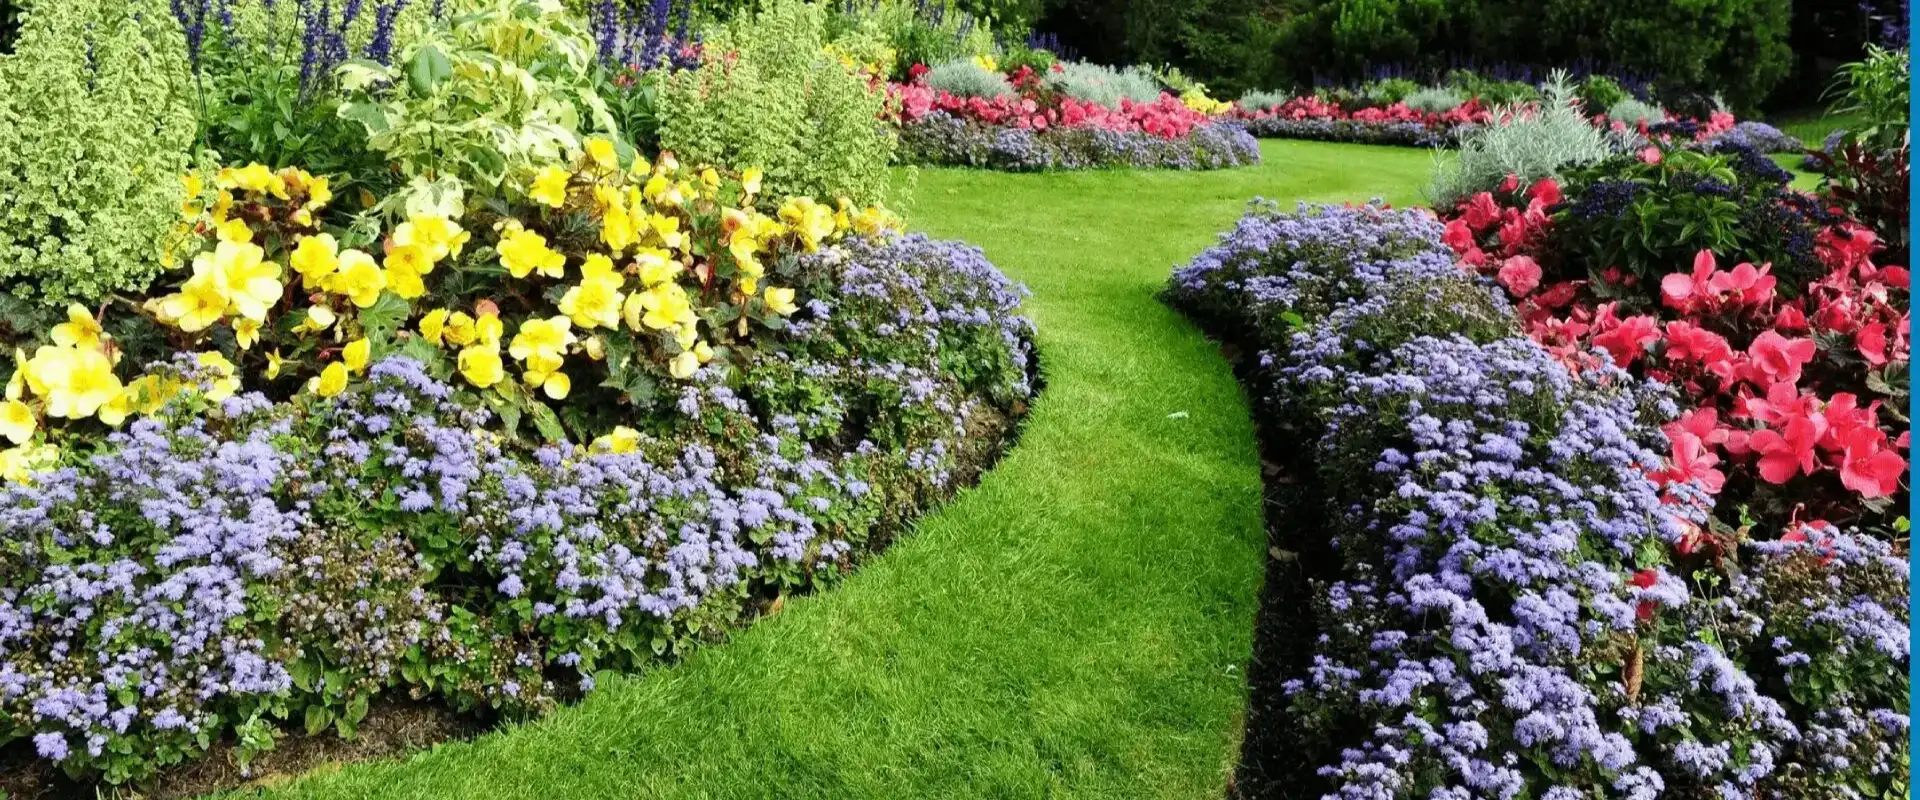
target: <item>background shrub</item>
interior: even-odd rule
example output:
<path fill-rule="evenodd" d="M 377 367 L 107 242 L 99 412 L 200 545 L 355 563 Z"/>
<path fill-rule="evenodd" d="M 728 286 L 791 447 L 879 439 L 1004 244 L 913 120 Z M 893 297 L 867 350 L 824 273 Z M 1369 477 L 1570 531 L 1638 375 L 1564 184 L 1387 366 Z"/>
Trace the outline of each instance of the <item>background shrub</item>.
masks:
<path fill-rule="evenodd" d="M 1647 103 L 1631 97 L 1626 97 L 1606 107 L 1605 113 L 1609 120 L 1626 123 L 1629 127 L 1660 122 L 1666 120 L 1666 114 L 1659 106 Z"/>
<path fill-rule="evenodd" d="M 1407 95 L 1403 101 L 1408 107 L 1420 112 L 1437 114 L 1453 110 L 1465 102 L 1465 98 L 1456 90 L 1444 87 L 1422 88 Z"/>
<path fill-rule="evenodd" d="M 1151 103 L 1159 97 L 1161 90 L 1157 81 L 1148 70 L 1138 67 L 1121 70 L 1086 62 L 1062 62 L 1060 71 L 1050 74 L 1047 78 L 1049 85 L 1057 91 L 1084 102 L 1089 102 L 1110 108 L 1118 108 L 1123 97 L 1135 103 Z"/>
<path fill-rule="evenodd" d="M 1013 90 L 1006 77 L 998 72 L 990 72 L 972 60 L 960 60 L 946 63 L 931 69 L 924 78 L 931 88 L 962 97 L 996 98 L 1012 94 Z"/>
<path fill-rule="evenodd" d="M 1569 85 L 1560 75 L 1546 87 L 1541 107 L 1533 111 L 1497 110 L 1494 121 L 1464 138 L 1453 162 L 1437 161 L 1434 181 L 1427 195 L 1436 205 L 1449 206 L 1468 195 L 1496 187 L 1510 175 L 1518 176 L 1523 184 L 1543 178 L 1556 176 L 1569 167 L 1601 161 L 1615 152 L 1606 135 L 1590 124 L 1576 105 Z"/>
<path fill-rule="evenodd" d="M 1283 105 L 1293 97 L 1290 93 L 1279 91 L 1249 91 L 1241 96 L 1238 102 L 1245 110 L 1259 112 L 1270 111 Z"/>
<path fill-rule="evenodd" d="M 872 89 L 868 80 L 825 55 L 825 12 L 820 6 L 796 0 L 776 0 L 750 17 L 743 17 L 713 31 L 707 45 L 711 52 L 736 54 L 732 59 L 715 59 L 665 78 L 659 93 L 660 145 L 690 162 L 736 164 L 765 170 L 766 196 L 812 196 L 830 200 L 843 196 L 863 205 L 885 199 L 892 183 L 887 169 L 897 146 L 897 137 L 881 117 L 885 109 L 885 94 Z"/>
<path fill-rule="evenodd" d="M 51 305 L 73 300 L 94 301 L 111 292 L 142 288 L 160 271 L 164 241 L 184 199 L 176 176 L 185 169 L 194 131 L 193 92 L 180 34 L 161 0 L 38 0 L 25 6 L 15 54 L 0 58 L 0 281 L 16 297 Z"/>

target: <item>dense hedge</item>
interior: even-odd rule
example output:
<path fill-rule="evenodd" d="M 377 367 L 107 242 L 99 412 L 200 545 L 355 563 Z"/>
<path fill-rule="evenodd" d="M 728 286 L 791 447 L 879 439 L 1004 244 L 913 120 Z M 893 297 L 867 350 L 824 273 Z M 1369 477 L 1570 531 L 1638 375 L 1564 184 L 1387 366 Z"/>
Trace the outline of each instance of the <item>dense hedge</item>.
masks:
<path fill-rule="evenodd" d="M 1656 481 L 1668 443 L 1660 427 L 1680 412 L 1672 392 L 1605 364 L 1577 371 L 1521 333 L 1505 296 L 1458 269 L 1439 223 L 1423 211 L 1320 207 L 1289 214 L 1259 206 L 1170 283 L 1168 297 L 1223 337 L 1250 345 L 1249 377 L 1268 431 L 1298 438 L 1274 445 L 1303 449 L 1334 555 L 1312 584 L 1320 633 L 1309 667 L 1287 684 L 1289 725 L 1315 775 L 1294 776 L 1340 797 L 1884 797 L 1904 790 L 1907 756 L 1908 566 L 1888 544 L 1868 536 L 1821 527 L 1760 533 L 1714 560 L 1684 559 L 1673 548 L 1704 520 L 1696 506 L 1671 500 L 1705 491 L 1690 481 Z"/>

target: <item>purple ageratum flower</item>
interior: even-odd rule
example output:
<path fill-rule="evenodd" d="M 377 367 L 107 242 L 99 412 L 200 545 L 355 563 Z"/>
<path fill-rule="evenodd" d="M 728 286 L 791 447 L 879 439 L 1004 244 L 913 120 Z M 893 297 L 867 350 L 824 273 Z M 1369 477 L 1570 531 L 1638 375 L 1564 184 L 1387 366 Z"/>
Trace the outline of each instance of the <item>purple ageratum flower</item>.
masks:
<path fill-rule="evenodd" d="M 1719 599 L 1696 595 L 1680 575 L 1660 569 L 1649 586 L 1628 583 L 1642 552 L 1665 552 L 1677 514 L 1647 477 L 1665 444 L 1656 426 L 1675 409 L 1666 391 L 1610 369 L 1575 375 L 1514 329 L 1508 307 L 1452 264 L 1431 217 L 1376 208 L 1302 208 L 1292 215 L 1260 202 L 1237 227 L 1171 279 L 1166 296 L 1210 325 L 1262 345 L 1250 393 L 1302 437 L 1319 471 L 1338 561 L 1322 590 L 1326 613 L 1310 670 L 1285 684 L 1295 719 L 1338 797 L 1588 796 L 1593 785 L 1611 785 L 1613 796 L 1656 797 L 1667 791 L 1748 797 L 1788 765 L 1839 797 L 1858 780 L 1897 773 L 1904 716 L 1905 689 L 1907 569 L 1882 543 L 1843 535 L 1817 553 L 1809 543 L 1756 544 Z M 1885 676 L 1885 686 L 1807 704 L 1748 673 L 1746 655 L 1762 642 L 1796 658 L 1757 665 L 1838 674 Z M 1644 682 L 1631 697 L 1619 679 L 1597 677 L 1593 663 L 1621 660 L 1617 644 L 1629 633 L 1641 644 Z M 1552 785 L 1509 764 L 1548 763 L 1579 785 Z M 1788 578 L 1811 564 L 1826 572 L 1826 582 Z M 1715 640 L 1688 638 L 1695 629 L 1720 631 Z M 1338 741 L 1312 738 L 1337 729 Z"/>

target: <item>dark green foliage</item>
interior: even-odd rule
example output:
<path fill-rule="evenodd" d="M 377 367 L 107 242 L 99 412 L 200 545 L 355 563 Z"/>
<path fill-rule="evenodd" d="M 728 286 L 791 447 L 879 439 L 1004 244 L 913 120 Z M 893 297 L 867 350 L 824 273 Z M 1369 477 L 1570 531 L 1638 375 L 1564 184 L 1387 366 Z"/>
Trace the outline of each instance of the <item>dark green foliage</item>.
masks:
<path fill-rule="evenodd" d="M 1486 64 L 1602 64 L 1656 78 L 1668 94 L 1720 95 L 1737 111 L 1756 107 L 1794 68 L 1794 56 L 1786 41 L 1793 14 L 1791 0 L 1544 0 L 1155 0 L 1050 0 L 1039 28 L 1057 33 L 1092 59 L 1116 63 L 1171 63 L 1224 92 L 1304 86 L 1321 77 L 1357 79 L 1379 65 L 1399 65 L 1437 72 L 1465 60 Z"/>

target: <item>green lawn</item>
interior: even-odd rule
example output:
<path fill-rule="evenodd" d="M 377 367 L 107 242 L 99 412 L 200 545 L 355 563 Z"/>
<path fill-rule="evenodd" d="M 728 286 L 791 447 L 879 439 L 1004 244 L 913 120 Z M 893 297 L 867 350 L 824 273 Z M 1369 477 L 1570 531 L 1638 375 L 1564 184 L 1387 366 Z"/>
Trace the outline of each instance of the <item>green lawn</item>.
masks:
<path fill-rule="evenodd" d="M 1796 114 L 1788 114 L 1768 121 L 1782 131 L 1798 137 L 1807 147 L 1819 148 L 1826 137 L 1836 129 L 1845 129 L 1858 126 L 1862 123 L 1862 118 L 1857 115 L 1844 114 L 1834 115 L 1818 111 L 1812 111 Z"/>
<path fill-rule="evenodd" d="M 387 763 L 354 766 L 284 786 L 275 795 L 292 798 L 1030 798 L 1045 797 L 1218 799 L 1234 762 L 1264 549 L 1260 479 L 1248 414 L 1232 375 L 1213 345 L 1153 297 L 1172 269 L 1209 244 L 1253 198 L 1416 202 L 1432 157 L 1422 150 L 1266 141 L 1264 167 L 1225 173 L 1112 172 L 1036 176 L 924 170 L 909 217 L 916 229 L 981 244 L 998 265 L 1032 288 L 1047 384 L 1017 449 L 983 480 L 849 580 L 671 668 L 627 679 L 609 676 L 588 700 L 536 723 Z"/>

